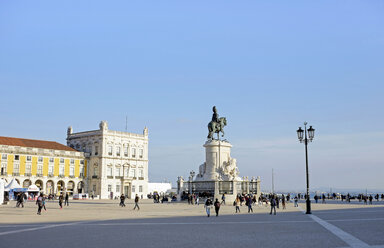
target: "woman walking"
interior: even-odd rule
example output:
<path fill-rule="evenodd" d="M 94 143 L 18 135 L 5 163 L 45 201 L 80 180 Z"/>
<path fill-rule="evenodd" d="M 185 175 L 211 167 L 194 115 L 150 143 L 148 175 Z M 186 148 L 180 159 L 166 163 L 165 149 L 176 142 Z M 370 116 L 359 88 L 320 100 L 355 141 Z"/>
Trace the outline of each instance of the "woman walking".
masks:
<path fill-rule="evenodd" d="M 234 202 L 236 213 L 239 212 L 240 214 L 240 204 L 241 204 L 239 196 L 237 196 L 235 202 Z"/>
<path fill-rule="evenodd" d="M 206 210 L 207 216 L 208 217 L 210 217 L 210 209 L 212 204 L 212 200 L 209 198 L 207 198 L 207 199 L 204 206 Z"/>

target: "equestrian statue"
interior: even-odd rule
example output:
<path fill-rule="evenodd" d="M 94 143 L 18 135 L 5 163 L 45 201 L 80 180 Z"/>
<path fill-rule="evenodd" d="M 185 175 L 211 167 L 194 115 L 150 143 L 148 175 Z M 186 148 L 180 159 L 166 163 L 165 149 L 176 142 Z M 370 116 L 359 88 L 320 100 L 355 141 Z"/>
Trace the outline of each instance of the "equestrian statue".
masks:
<path fill-rule="evenodd" d="M 222 137 L 224 137 L 224 126 L 228 125 L 227 124 L 226 118 L 224 117 L 219 118 L 219 116 L 217 112 L 216 106 L 213 107 L 213 111 L 212 120 L 209 122 L 208 127 L 209 133 L 207 137 L 209 140 L 213 140 L 214 138 L 213 136 L 216 132 L 218 136 L 218 140 L 220 140 L 220 132 L 222 133 Z"/>

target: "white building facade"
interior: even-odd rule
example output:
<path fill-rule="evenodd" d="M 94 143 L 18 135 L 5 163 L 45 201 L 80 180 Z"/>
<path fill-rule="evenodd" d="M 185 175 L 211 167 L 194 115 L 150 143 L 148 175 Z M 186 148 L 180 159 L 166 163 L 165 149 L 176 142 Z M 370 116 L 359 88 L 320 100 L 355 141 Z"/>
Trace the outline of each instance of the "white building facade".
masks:
<path fill-rule="evenodd" d="M 128 198 L 133 199 L 136 194 L 143 199 L 147 198 L 148 190 L 148 129 L 144 127 L 143 134 L 137 134 L 125 132 L 108 130 L 108 125 L 106 121 L 101 121 L 98 130 L 89 131 L 74 133 L 72 127 L 69 127 L 67 133 L 67 145 L 79 151 L 84 152 L 87 162 L 88 194 L 98 196 L 102 199 L 113 198 L 122 194 L 126 195 Z"/>

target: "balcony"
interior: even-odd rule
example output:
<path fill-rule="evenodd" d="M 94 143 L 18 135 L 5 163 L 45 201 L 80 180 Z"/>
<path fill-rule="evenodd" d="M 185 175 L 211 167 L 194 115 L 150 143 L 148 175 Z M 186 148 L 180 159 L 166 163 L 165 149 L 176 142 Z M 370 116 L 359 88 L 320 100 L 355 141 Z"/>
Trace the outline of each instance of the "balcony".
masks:
<path fill-rule="evenodd" d="M 134 180 L 138 179 L 136 177 L 132 177 L 133 181 Z"/>
<path fill-rule="evenodd" d="M 97 179 L 99 177 L 97 175 L 93 175 L 92 177 L 93 179 Z"/>
<path fill-rule="evenodd" d="M 24 173 L 24 176 L 28 176 L 29 177 L 33 175 L 30 173 Z"/>
<path fill-rule="evenodd" d="M 59 174 L 60 179 L 61 178 L 64 178 L 66 176 L 63 174 Z"/>
<path fill-rule="evenodd" d="M 144 180 L 144 177 L 139 177 L 138 180 Z"/>
<path fill-rule="evenodd" d="M 0 175 L 5 176 L 7 175 L 7 172 L 5 171 L 1 171 Z"/>
<path fill-rule="evenodd" d="M 75 178 L 75 176 L 74 175 L 70 175 L 69 178 Z"/>
<path fill-rule="evenodd" d="M 15 176 L 20 176 L 20 173 L 18 172 L 13 172 L 12 175 Z"/>
<path fill-rule="evenodd" d="M 113 179 L 113 176 L 107 176 L 108 179 Z"/>
<path fill-rule="evenodd" d="M 36 177 L 42 177 L 44 175 L 42 173 L 38 173 L 37 172 Z"/>
<path fill-rule="evenodd" d="M 141 156 L 140 154 L 139 158 L 143 158 L 142 154 Z"/>
<path fill-rule="evenodd" d="M 122 176 L 115 176 L 116 179 L 122 179 L 124 177 Z"/>
<path fill-rule="evenodd" d="M 54 177 L 54 174 L 52 173 L 48 173 L 48 177 Z"/>
<path fill-rule="evenodd" d="M 80 178 L 84 178 L 84 173 L 80 173 L 79 176 Z"/>

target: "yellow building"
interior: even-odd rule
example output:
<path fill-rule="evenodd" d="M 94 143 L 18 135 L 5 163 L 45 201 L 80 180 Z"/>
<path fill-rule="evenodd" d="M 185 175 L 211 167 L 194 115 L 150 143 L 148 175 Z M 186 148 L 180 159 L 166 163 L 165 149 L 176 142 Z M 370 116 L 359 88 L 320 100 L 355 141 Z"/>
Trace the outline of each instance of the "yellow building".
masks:
<path fill-rule="evenodd" d="M 47 194 L 58 194 L 62 192 L 69 192 L 70 194 L 87 193 L 87 181 L 86 179 L 87 163 L 83 152 L 77 151 L 70 147 L 60 144 L 56 142 L 48 141 L 3 137 L 0 136 L 0 178 L 4 179 L 6 182 L 10 182 L 13 177 L 21 186 L 26 188 L 33 184 L 39 187 L 41 191 Z"/>

